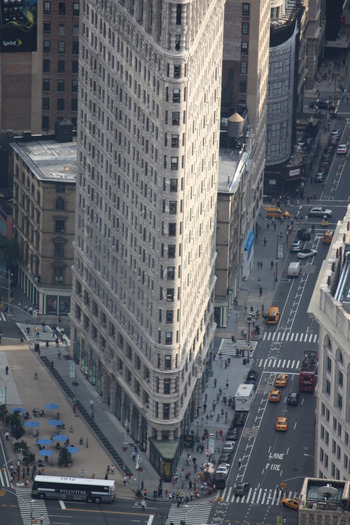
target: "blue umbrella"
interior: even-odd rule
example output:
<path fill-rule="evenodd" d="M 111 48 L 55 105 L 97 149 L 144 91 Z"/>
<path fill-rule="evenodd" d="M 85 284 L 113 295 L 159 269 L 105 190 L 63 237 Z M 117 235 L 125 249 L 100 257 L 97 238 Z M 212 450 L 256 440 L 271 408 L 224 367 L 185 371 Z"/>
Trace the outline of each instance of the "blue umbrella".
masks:
<path fill-rule="evenodd" d="M 15 413 L 17 412 L 21 414 L 25 413 L 27 411 L 24 408 L 20 407 L 15 407 L 10 410 L 10 412 L 14 414 Z"/>
<path fill-rule="evenodd" d="M 42 445 L 48 445 L 52 444 L 52 440 L 50 439 L 38 439 L 36 442 L 37 444 Z"/>
<path fill-rule="evenodd" d="M 45 405 L 45 408 L 51 410 L 58 410 L 60 407 L 60 405 L 52 403 L 49 403 Z"/>
<path fill-rule="evenodd" d="M 48 457 L 52 455 L 53 455 L 53 451 L 52 450 L 48 450 L 44 449 L 43 450 L 39 450 L 38 453 L 40 456 L 44 456 Z"/>
<path fill-rule="evenodd" d="M 34 428 L 39 426 L 40 424 L 39 422 L 35 421 L 28 421 L 24 423 L 24 426 L 31 428 Z"/>
<path fill-rule="evenodd" d="M 68 452 L 72 454 L 73 453 L 79 452 L 79 449 L 77 447 L 73 446 L 68 446 L 67 449 Z"/>
<path fill-rule="evenodd" d="M 49 420 L 48 423 L 50 425 L 58 427 L 56 426 L 62 426 L 63 424 L 64 423 L 60 420 L 56 419 L 51 419 L 53 420 Z"/>
<path fill-rule="evenodd" d="M 69 439 L 68 436 L 64 435 L 55 435 L 53 438 L 54 441 L 59 442 L 65 442 Z"/>

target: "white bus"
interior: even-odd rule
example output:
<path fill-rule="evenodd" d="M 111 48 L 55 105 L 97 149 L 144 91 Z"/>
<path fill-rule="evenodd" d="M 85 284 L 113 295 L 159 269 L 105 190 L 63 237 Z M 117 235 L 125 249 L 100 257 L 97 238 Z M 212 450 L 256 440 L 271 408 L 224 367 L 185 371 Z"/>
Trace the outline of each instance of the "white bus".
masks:
<path fill-rule="evenodd" d="M 32 498 L 68 500 L 85 501 L 91 503 L 112 502 L 115 497 L 115 481 L 111 480 L 67 477 L 53 476 L 37 475 L 34 480 L 31 494 Z"/>

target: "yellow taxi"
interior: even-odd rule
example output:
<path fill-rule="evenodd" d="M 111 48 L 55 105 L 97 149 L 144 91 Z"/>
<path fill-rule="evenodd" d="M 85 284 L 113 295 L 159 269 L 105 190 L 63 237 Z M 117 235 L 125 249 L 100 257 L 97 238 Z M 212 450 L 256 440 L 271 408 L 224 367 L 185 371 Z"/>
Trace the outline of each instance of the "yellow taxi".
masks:
<path fill-rule="evenodd" d="M 278 307 L 273 306 L 271 307 L 270 308 L 269 313 L 266 322 L 268 324 L 277 324 L 279 319 L 280 314 L 279 309 Z"/>
<path fill-rule="evenodd" d="M 326 216 L 323 216 L 321 222 L 321 226 L 326 226 L 326 228 L 329 224 L 328 220 L 328 216 L 324 215 Z"/>
<path fill-rule="evenodd" d="M 275 379 L 275 386 L 278 387 L 285 387 L 287 384 L 288 379 L 288 375 L 283 373 L 278 373 Z"/>
<path fill-rule="evenodd" d="M 277 417 L 275 427 L 276 431 L 280 431 L 283 432 L 287 431 L 288 423 L 288 421 L 286 417 Z"/>
<path fill-rule="evenodd" d="M 281 392 L 282 391 L 273 389 L 270 393 L 269 396 L 269 401 L 272 402 L 276 402 L 274 403 L 280 402 L 281 396 Z"/>
<path fill-rule="evenodd" d="M 282 498 L 280 501 L 281 505 L 296 510 L 298 510 L 300 504 L 299 500 L 292 498 Z"/>

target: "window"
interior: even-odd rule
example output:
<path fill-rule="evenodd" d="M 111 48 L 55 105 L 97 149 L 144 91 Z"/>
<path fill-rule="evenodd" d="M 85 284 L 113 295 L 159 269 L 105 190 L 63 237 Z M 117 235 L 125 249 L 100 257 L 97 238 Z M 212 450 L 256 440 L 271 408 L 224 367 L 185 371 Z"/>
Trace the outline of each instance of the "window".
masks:
<path fill-rule="evenodd" d="M 171 345 L 172 343 L 172 332 L 166 332 L 165 337 L 165 344 L 167 345 Z"/>
<path fill-rule="evenodd" d="M 46 53 L 50 53 L 50 41 L 48 40 L 44 40 L 43 43 L 43 52 Z"/>
<path fill-rule="evenodd" d="M 72 32 L 73 36 L 79 36 L 79 24 L 73 24 L 73 30 Z"/>
<path fill-rule="evenodd" d="M 51 14 L 51 2 L 49 1 L 44 1 L 44 14 L 49 15 L 47 14 Z"/>
<path fill-rule="evenodd" d="M 240 93 L 246 93 L 247 89 L 247 83 L 244 79 L 244 81 L 240 81 L 239 84 L 239 89 Z"/>
<path fill-rule="evenodd" d="M 177 4 L 176 9 L 176 25 L 181 25 L 182 10 L 182 6 L 181 4 Z"/>
<path fill-rule="evenodd" d="M 43 79 L 43 91 L 50 91 L 50 79 Z"/>
<path fill-rule="evenodd" d="M 178 148 L 179 146 L 179 135 L 177 134 L 172 134 L 171 137 L 171 147 L 174 148 Z"/>
<path fill-rule="evenodd" d="M 175 278 L 175 267 L 173 266 L 168 266 L 167 269 L 167 279 L 170 280 L 174 280 Z"/>
<path fill-rule="evenodd" d="M 65 52 L 65 42 L 63 41 L 59 41 L 58 44 L 58 53 L 60 54 L 64 54 Z"/>
<path fill-rule="evenodd" d="M 166 355 L 165 358 L 165 370 L 171 370 L 171 357 L 170 355 Z"/>
<path fill-rule="evenodd" d="M 45 110 L 50 110 L 50 99 L 46 97 L 45 96 L 42 100 L 42 109 Z"/>
<path fill-rule="evenodd" d="M 64 99 L 62 98 L 58 98 L 57 101 L 57 110 L 59 111 L 63 111 L 64 109 Z"/>
<path fill-rule="evenodd" d="M 180 50 L 181 42 L 181 35 L 179 34 L 175 34 L 175 50 L 179 51 Z"/>
<path fill-rule="evenodd" d="M 62 60 L 58 60 L 57 67 L 58 74 L 59 73 L 64 73 L 65 71 L 65 62 Z"/>
<path fill-rule="evenodd" d="M 177 170 L 178 168 L 178 157 L 171 157 L 171 170 Z"/>
<path fill-rule="evenodd" d="M 60 23 L 59 26 L 58 30 L 58 34 L 61 36 L 65 36 L 65 25 L 64 23 Z"/>
<path fill-rule="evenodd" d="M 348 447 L 349 443 L 349 435 L 347 431 L 345 431 L 344 441 L 345 445 L 347 445 Z"/>
<path fill-rule="evenodd" d="M 340 370 L 338 373 L 338 384 L 341 388 L 343 385 L 343 374 Z"/>
<path fill-rule="evenodd" d="M 181 65 L 174 65 L 174 78 L 180 78 L 181 74 Z"/>
<path fill-rule="evenodd" d="M 330 395 L 330 384 L 329 380 L 326 380 L 326 386 L 325 390 L 328 395 Z"/>
<path fill-rule="evenodd" d="M 49 117 L 45 116 L 43 116 L 42 119 L 42 130 L 45 131 L 49 131 L 50 127 L 49 129 Z"/>
<path fill-rule="evenodd" d="M 59 2 L 58 14 L 62 16 L 64 16 L 66 13 L 66 3 L 64 2 Z"/>
<path fill-rule="evenodd" d="M 342 437 L 341 436 L 342 432 L 342 425 L 338 422 L 337 432 L 338 436 Z"/>
<path fill-rule="evenodd" d="M 71 99 L 71 111 L 72 111 L 76 112 L 78 108 L 78 99 L 73 99 L 75 98 Z"/>
<path fill-rule="evenodd" d="M 176 246 L 174 245 L 169 245 L 168 248 L 168 258 L 175 258 L 176 252 Z"/>
<path fill-rule="evenodd" d="M 330 357 L 327 357 L 327 361 L 326 368 L 328 372 L 331 372 L 332 368 L 332 363 Z"/>
<path fill-rule="evenodd" d="M 163 419 L 165 420 L 169 420 L 170 416 L 170 404 L 168 403 L 164 403 L 163 406 Z"/>
<path fill-rule="evenodd" d="M 173 321 L 173 311 L 171 310 L 167 310 L 166 313 L 166 322 L 167 324 L 171 324 Z"/>
<path fill-rule="evenodd" d="M 65 224 L 64 220 L 56 220 L 55 223 L 55 232 L 58 233 L 64 233 L 65 229 Z"/>
<path fill-rule="evenodd" d="M 180 113 L 178 112 L 172 112 L 172 125 L 179 125 Z"/>
<path fill-rule="evenodd" d="M 241 34 L 246 36 L 249 35 L 249 23 L 247 22 L 243 22 L 241 28 Z"/>
<path fill-rule="evenodd" d="M 178 184 L 178 183 L 177 179 L 170 179 L 170 192 L 177 192 Z"/>
<path fill-rule="evenodd" d="M 77 74 L 78 72 L 78 61 L 72 61 L 72 72 L 73 74 Z"/>
<path fill-rule="evenodd" d="M 337 405 L 340 410 L 342 409 L 342 399 L 343 399 L 341 394 L 338 393 L 337 400 Z"/>
<path fill-rule="evenodd" d="M 170 394 L 171 392 L 171 380 L 169 379 L 164 379 L 164 394 Z"/>
<path fill-rule="evenodd" d="M 46 73 L 50 72 L 50 60 L 46 59 L 44 60 L 43 61 L 43 72 L 47 72 Z"/>
<path fill-rule="evenodd" d="M 250 16 L 250 4 L 248 3 L 243 3 L 242 6 L 242 16 Z"/>
<path fill-rule="evenodd" d="M 244 61 L 240 63 L 240 73 L 246 75 L 248 71 L 248 63 L 245 61 Z"/>
<path fill-rule="evenodd" d="M 248 42 L 242 41 L 241 44 L 241 54 L 246 55 L 248 55 L 249 46 Z"/>
<path fill-rule="evenodd" d="M 65 202 L 63 198 L 61 197 L 60 197 L 56 199 L 56 207 L 55 205 L 56 210 L 64 210 L 65 208 Z"/>
<path fill-rule="evenodd" d="M 180 101 L 180 89 L 176 88 L 173 91 L 173 103 L 179 103 Z"/>
<path fill-rule="evenodd" d="M 168 228 L 169 232 L 169 236 L 176 236 L 176 223 L 169 223 Z"/>
<path fill-rule="evenodd" d="M 58 258 L 63 258 L 64 256 L 64 244 L 61 242 L 55 242 L 54 247 L 54 256 Z"/>
<path fill-rule="evenodd" d="M 169 204 L 169 214 L 176 214 L 177 212 L 177 205 L 176 201 L 170 201 Z"/>
<path fill-rule="evenodd" d="M 79 53 L 79 42 L 77 41 L 72 43 L 72 54 L 74 55 L 78 55 Z"/>
<path fill-rule="evenodd" d="M 73 5 L 73 16 L 79 16 L 79 4 L 78 2 L 74 2 Z"/>
<path fill-rule="evenodd" d="M 43 26 L 43 30 L 44 34 L 50 34 L 51 32 L 51 23 L 48 21 L 44 21 Z"/>
<path fill-rule="evenodd" d="M 174 300 L 174 290 L 173 288 L 171 289 L 167 289 L 166 298 L 167 302 L 173 302 Z"/>
<path fill-rule="evenodd" d="M 56 282 L 60 282 L 62 283 L 64 279 L 64 269 L 60 267 L 55 267 L 54 270 L 54 281 Z"/>
<path fill-rule="evenodd" d="M 59 79 L 57 82 L 57 91 L 60 92 L 64 92 L 65 90 L 65 83 L 64 79 Z"/>
<path fill-rule="evenodd" d="M 72 93 L 77 93 L 78 91 L 78 81 L 76 80 L 72 80 Z"/>

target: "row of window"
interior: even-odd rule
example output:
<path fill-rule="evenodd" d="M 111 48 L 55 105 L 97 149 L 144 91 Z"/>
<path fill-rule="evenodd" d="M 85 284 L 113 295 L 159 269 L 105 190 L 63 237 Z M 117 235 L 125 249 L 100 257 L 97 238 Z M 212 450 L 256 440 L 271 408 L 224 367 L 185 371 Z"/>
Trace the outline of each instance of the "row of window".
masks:
<path fill-rule="evenodd" d="M 43 62 L 43 72 L 48 74 L 51 70 L 51 60 L 49 59 L 44 59 Z M 65 61 L 63 60 L 58 60 L 57 63 L 57 72 L 60 73 L 65 73 Z M 72 64 L 71 68 L 72 74 L 78 74 L 78 61 L 72 61 L 71 64 Z"/>
<path fill-rule="evenodd" d="M 51 82 L 49 78 L 44 78 L 43 81 L 43 91 L 46 92 L 50 92 L 51 84 Z M 65 92 L 65 80 L 63 79 L 58 79 L 57 82 L 57 91 L 60 92 Z M 77 93 L 78 91 L 78 80 L 73 79 L 71 82 L 71 92 L 73 93 Z"/>
<path fill-rule="evenodd" d="M 58 98 L 56 102 L 56 109 L 59 111 L 64 111 L 65 109 L 65 100 L 62 98 Z M 50 109 L 50 98 L 46 97 L 43 97 L 42 102 L 42 107 L 43 111 L 49 111 Z M 71 99 L 70 102 L 71 105 L 70 110 L 74 112 L 77 112 L 78 108 L 78 100 L 76 99 Z"/>
<path fill-rule="evenodd" d="M 67 13 L 66 6 L 66 2 L 58 2 L 58 13 L 60 16 L 64 16 L 70 13 Z M 44 14 L 46 15 L 50 15 L 51 13 L 52 2 L 48 0 L 44 1 Z M 72 7 L 72 15 L 75 16 L 79 16 L 79 2 L 73 2 Z M 56 1 L 53 1 L 54 5 L 56 5 Z"/>
<path fill-rule="evenodd" d="M 66 42 L 64 41 L 59 41 L 57 44 L 57 52 L 60 54 L 65 54 L 66 52 Z M 47 54 L 51 52 L 51 41 L 49 40 L 44 40 L 43 43 L 43 52 Z M 72 48 L 71 52 L 74 56 L 79 54 L 79 42 L 73 40 L 72 44 Z"/>

